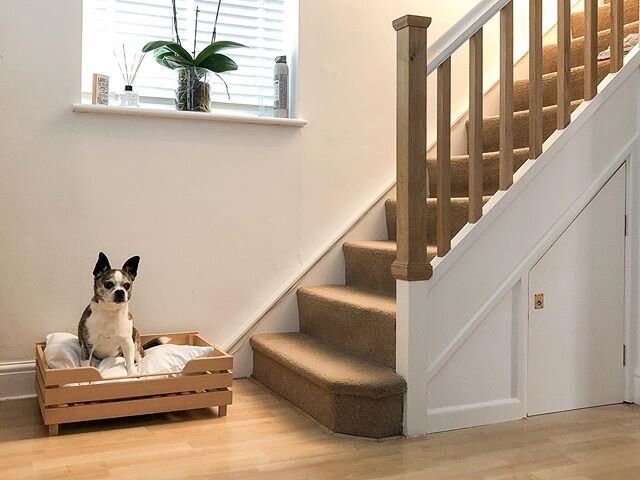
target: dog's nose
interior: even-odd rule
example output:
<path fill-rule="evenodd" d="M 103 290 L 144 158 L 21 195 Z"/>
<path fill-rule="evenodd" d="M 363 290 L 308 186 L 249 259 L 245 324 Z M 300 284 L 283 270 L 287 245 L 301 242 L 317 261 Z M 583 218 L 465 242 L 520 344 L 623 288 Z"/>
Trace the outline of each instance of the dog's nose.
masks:
<path fill-rule="evenodd" d="M 125 294 L 124 290 L 116 290 L 114 293 L 114 300 L 117 302 L 124 302 L 125 300 Z"/>

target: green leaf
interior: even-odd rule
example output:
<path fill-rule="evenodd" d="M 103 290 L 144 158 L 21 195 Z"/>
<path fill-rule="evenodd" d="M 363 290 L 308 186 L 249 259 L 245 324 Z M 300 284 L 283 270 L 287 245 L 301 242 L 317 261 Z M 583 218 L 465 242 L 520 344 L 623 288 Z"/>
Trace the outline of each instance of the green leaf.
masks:
<path fill-rule="evenodd" d="M 162 59 L 163 62 L 173 69 L 183 67 L 191 67 L 193 63 L 185 61 L 182 57 L 174 56 L 168 55 L 170 56 L 164 56 Z"/>
<path fill-rule="evenodd" d="M 172 41 L 154 41 L 147 43 L 142 49 L 143 52 L 149 52 L 172 43 L 175 43 Z"/>
<path fill-rule="evenodd" d="M 246 48 L 245 46 L 239 43 L 231 41 L 219 41 L 209 45 L 198 54 L 195 60 L 195 65 L 200 66 L 202 61 L 214 54 L 220 51 L 231 48 Z"/>
<path fill-rule="evenodd" d="M 156 62 L 165 67 L 172 69 L 183 67 L 189 67 L 193 65 L 189 62 L 188 62 L 182 58 L 175 55 L 161 55 L 156 57 Z"/>
<path fill-rule="evenodd" d="M 153 51 L 153 54 L 156 59 L 157 60 L 165 57 L 170 55 L 171 56 L 175 55 L 174 51 L 166 47 L 161 47 Z"/>
<path fill-rule="evenodd" d="M 193 58 L 189 52 L 177 43 L 170 41 L 153 41 L 148 43 L 143 47 L 142 51 L 145 52 L 153 51 L 159 49 L 168 49 L 174 52 L 174 54 L 178 56 L 191 63 L 193 62 Z"/>
<path fill-rule="evenodd" d="M 180 45 L 176 43 L 174 43 L 166 45 L 166 47 L 174 51 L 178 56 L 183 58 L 184 59 L 190 63 L 188 64 L 193 64 L 193 58 L 189 52 Z"/>
<path fill-rule="evenodd" d="M 234 71 L 238 69 L 238 65 L 230 58 L 225 55 L 221 54 L 214 53 L 202 61 L 197 66 L 207 69 L 215 73 L 222 73 L 230 71 Z"/>

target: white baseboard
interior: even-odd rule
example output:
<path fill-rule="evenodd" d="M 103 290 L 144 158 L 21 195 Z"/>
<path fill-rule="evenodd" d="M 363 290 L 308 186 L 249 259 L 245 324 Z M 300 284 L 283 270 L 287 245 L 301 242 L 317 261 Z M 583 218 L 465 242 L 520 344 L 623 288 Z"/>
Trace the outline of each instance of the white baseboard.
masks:
<path fill-rule="evenodd" d="M 14 399 L 35 396 L 35 362 L 31 361 L 13 362 L 0 364 L 0 400 Z"/>
<path fill-rule="evenodd" d="M 458 406 L 429 409 L 427 412 L 427 425 L 429 433 L 433 433 L 510 421 L 521 419 L 527 416 L 522 403 L 519 399 L 513 398 L 512 398 Z"/>

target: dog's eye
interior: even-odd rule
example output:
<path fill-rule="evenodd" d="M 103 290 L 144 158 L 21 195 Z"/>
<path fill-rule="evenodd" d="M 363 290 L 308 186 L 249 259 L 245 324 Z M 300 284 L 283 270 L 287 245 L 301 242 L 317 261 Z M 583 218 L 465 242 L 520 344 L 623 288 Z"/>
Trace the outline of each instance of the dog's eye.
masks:
<path fill-rule="evenodd" d="M 109 281 L 104 283 L 104 287 L 107 289 L 109 289 L 113 288 L 114 284 L 114 283 Z"/>
<path fill-rule="evenodd" d="M 129 290 L 131 286 L 131 284 L 127 282 L 128 283 L 124 283 L 123 286 L 126 290 Z"/>

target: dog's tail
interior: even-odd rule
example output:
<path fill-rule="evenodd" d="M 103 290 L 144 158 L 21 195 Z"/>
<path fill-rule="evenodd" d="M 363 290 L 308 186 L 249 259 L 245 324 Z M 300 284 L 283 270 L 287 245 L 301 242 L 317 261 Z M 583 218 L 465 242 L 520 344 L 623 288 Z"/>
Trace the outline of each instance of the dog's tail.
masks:
<path fill-rule="evenodd" d="M 142 346 L 143 350 L 144 350 L 157 346 L 166 344 L 170 342 L 171 338 L 172 337 L 163 336 L 161 336 L 149 341 Z"/>

